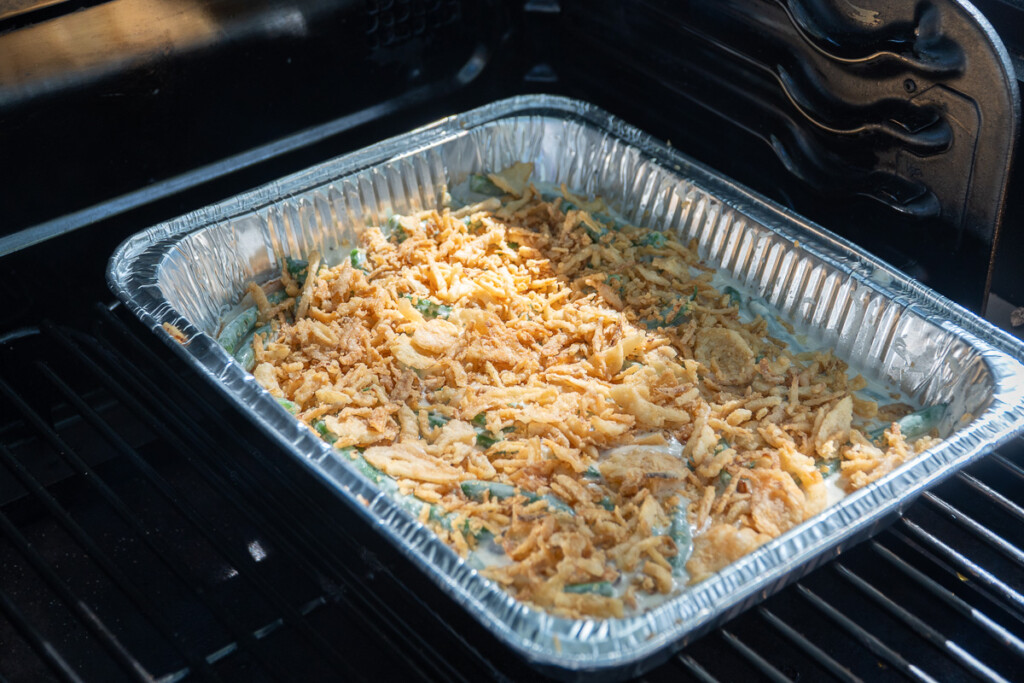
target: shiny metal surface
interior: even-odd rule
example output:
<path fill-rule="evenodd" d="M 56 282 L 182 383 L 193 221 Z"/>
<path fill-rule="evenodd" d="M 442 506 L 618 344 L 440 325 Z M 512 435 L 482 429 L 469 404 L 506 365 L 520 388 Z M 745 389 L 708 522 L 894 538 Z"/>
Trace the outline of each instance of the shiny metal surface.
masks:
<path fill-rule="evenodd" d="M 237 40 L 247 34 L 306 36 L 309 32 L 309 23 L 324 6 L 323 0 L 305 0 L 285 6 L 262 0 L 243 2 L 236 0 L 112 0 L 23 27 L 4 36 L 0 43 L 0 102 L 8 104 L 10 100 L 50 91 L 120 72 L 126 68 L 155 62 L 169 54 L 193 52 L 229 36 Z M 46 2 L 23 8 L 0 3 L 0 18 L 56 3 Z"/>
<path fill-rule="evenodd" d="M 826 230 L 768 202 L 590 104 L 558 97 L 527 96 L 504 100 L 381 143 L 145 231 L 124 242 L 111 259 L 107 277 L 112 288 L 127 306 L 291 455 L 304 463 L 497 637 L 539 667 L 562 677 L 594 672 L 605 678 L 635 675 L 661 661 L 701 633 L 767 596 L 853 543 L 879 530 L 925 489 L 1024 429 L 1024 345 Z M 785 317 L 865 373 L 893 381 L 921 403 L 950 402 L 951 433 L 941 445 L 648 613 L 617 620 L 595 621 L 554 618 L 519 603 L 473 571 L 427 529 L 393 503 L 286 412 L 211 339 L 225 311 L 237 302 L 246 282 L 271 276 L 284 256 L 300 256 L 315 248 L 328 252 L 350 242 L 362 227 L 378 223 L 389 214 L 438 205 L 447 189 L 475 171 L 503 167 L 516 160 L 533 160 L 536 180 L 559 183 L 607 198 L 627 219 L 697 239 L 704 257 L 769 301 Z M 184 345 L 171 340 L 160 324 L 175 324 L 188 338 Z"/>
<path fill-rule="evenodd" d="M 15 16 L 65 2 L 67 0 L 0 0 L 0 20 Z"/>

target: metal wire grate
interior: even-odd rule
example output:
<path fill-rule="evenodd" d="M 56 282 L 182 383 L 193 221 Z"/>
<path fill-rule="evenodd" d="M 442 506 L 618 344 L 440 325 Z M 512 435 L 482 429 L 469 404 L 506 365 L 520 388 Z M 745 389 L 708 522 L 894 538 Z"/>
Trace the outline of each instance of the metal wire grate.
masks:
<path fill-rule="evenodd" d="M 307 670 L 359 678 L 351 659 L 373 653 L 385 669 L 396 652 L 406 654 L 404 673 L 459 678 L 445 661 L 432 657 L 421 637 L 380 596 L 380 581 L 366 571 L 366 558 L 357 571 L 349 568 L 351 556 L 362 553 L 363 542 L 319 536 L 312 526 L 294 515 L 318 511 L 304 491 L 292 487 L 236 425 L 221 420 L 199 393 L 193 392 L 103 309 L 107 331 L 127 341 L 136 358 L 111 354 L 111 342 L 50 326 L 24 340 L 16 350 L 35 356 L 14 380 L 0 379 L 4 407 L 31 428 L 49 456 L 62 459 L 74 473 L 72 500 L 61 499 L 33 481 L 33 474 L 5 448 L 0 451 L 0 461 L 26 489 L 25 498 L 8 504 L 0 518 L 4 540 L 5 575 L 30 568 L 78 619 L 82 638 L 108 654 L 120 677 L 175 679 L 188 672 L 210 679 L 222 678 L 222 660 L 243 658 L 268 678 L 293 679 L 296 670 L 285 665 L 286 659 L 300 659 Z M 20 382 L 45 382 L 120 455 L 110 473 L 91 467 L 44 417 L 47 411 L 22 398 Z M 74 565 L 68 578 L 38 549 L 33 534 L 44 535 L 56 528 L 68 536 L 62 543 L 99 566 L 103 590 L 123 594 L 107 598 L 94 611 L 76 584 L 88 570 Z M 17 605 L 36 594 L 9 595 L 7 587 L 20 584 L 4 580 L 4 614 L 50 670 L 62 678 L 69 668 L 66 657 L 43 644 L 55 639 L 45 628 L 52 614 L 32 614 Z M 64 375 L 72 367 L 78 383 L 101 385 L 125 412 L 116 424 L 86 403 Z M 141 447 L 131 445 L 119 432 L 130 418 L 151 431 L 151 439 Z M 347 616 L 347 630 L 324 630 L 315 623 L 325 605 Z M 25 503 L 43 506 L 48 517 L 27 516 L 14 523 L 6 509 Z M 155 592 L 174 595 L 181 609 L 149 597 Z M 288 631 L 287 645 L 267 646 L 278 631 Z M 241 460 L 209 458 L 228 449 Z M 120 554 L 103 541 L 131 544 Z M 196 623 L 203 625 L 201 637 L 186 640 Z M 80 497 L 89 497 L 87 512 L 76 507 Z M 176 384 L 177 394 L 164 393 L 164 382 Z M 115 534 L 107 531 L 114 521 L 122 525 Z M 124 630 L 126 616 L 139 620 Z M 95 526 L 76 519 L 81 511 Z M 403 593 L 391 585 L 391 595 Z"/>
<path fill-rule="evenodd" d="M 506 651 L 316 482 L 213 396 L 132 320 L 99 305 L 91 330 L 47 325 L 9 337 L 0 354 L 0 639 L 0 676 L 16 680 L 287 680 L 320 678 L 517 679 L 534 675 L 524 663 Z M 1024 654 L 1024 450 L 1019 443 L 979 463 L 925 496 L 889 529 L 700 640 L 643 677 L 647 680 L 998 680 L 1016 679 Z"/>

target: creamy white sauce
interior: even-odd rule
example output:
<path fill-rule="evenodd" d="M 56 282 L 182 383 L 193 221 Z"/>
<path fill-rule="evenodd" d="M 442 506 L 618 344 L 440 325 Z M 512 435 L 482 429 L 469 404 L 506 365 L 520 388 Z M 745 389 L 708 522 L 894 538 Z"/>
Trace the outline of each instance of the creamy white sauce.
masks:
<path fill-rule="evenodd" d="M 839 472 L 824 479 L 824 484 L 827 496 L 827 506 L 830 507 L 844 498 L 847 494 L 838 484 L 840 477 Z"/>
<path fill-rule="evenodd" d="M 470 554 L 468 562 L 472 567 L 479 569 L 489 567 L 503 567 L 512 564 L 512 560 L 505 553 L 503 548 L 494 541 L 493 537 L 488 536 L 487 538 L 481 540 Z"/>

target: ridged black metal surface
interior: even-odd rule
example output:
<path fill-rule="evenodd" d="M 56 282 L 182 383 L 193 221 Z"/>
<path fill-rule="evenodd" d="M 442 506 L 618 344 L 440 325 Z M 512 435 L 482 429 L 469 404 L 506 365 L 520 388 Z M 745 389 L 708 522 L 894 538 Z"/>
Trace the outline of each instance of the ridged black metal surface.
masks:
<path fill-rule="evenodd" d="M 692 2 L 645 0 L 579 2 L 563 0 L 557 21 L 539 12 L 532 28 L 547 30 L 548 60 L 560 81 L 646 131 L 675 140 L 694 155 L 873 251 L 969 308 L 981 309 L 986 293 L 981 285 L 989 280 L 1008 182 L 1019 111 L 1014 71 L 1000 45 L 972 13 L 972 8 L 959 2 L 892 3 L 883 1 L 803 0 Z M 964 277 L 955 280 L 942 276 L 954 263 Z"/>

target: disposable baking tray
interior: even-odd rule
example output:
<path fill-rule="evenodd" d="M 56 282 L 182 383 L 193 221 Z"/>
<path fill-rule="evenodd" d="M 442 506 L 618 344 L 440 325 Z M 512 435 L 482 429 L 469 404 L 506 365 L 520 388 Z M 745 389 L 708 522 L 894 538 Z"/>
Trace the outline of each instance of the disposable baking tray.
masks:
<path fill-rule="evenodd" d="M 563 678 L 618 678 L 639 674 L 712 627 L 753 604 L 890 522 L 916 495 L 1024 429 L 1024 347 L 1020 342 L 841 238 L 737 184 L 591 104 L 553 96 L 522 96 L 490 104 L 324 163 L 239 196 L 145 230 L 122 243 L 109 261 L 108 282 L 122 302 L 283 448 L 282 456 L 299 459 L 493 634 L 540 669 Z M 283 256 L 302 257 L 315 248 L 326 254 L 354 241 L 362 227 L 381 224 L 390 215 L 441 206 L 449 189 L 472 173 L 503 168 L 516 161 L 533 161 L 535 181 L 566 184 L 572 189 L 604 197 L 629 221 L 697 239 L 702 257 L 772 304 L 780 315 L 863 372 L 893 383 L 922 404 L 949 403 L 942 444 L 649 612 L 620 619 L 599 620 L 558 618 L 518 602 L 479 574 L 276 403 L 213 339 L 226 311 L 238 303 L 247 282 L 267 280 L 279 271 Z M 178 327 L 186 339 L 180 343 L 165 332 L 164 322 Z"/>

